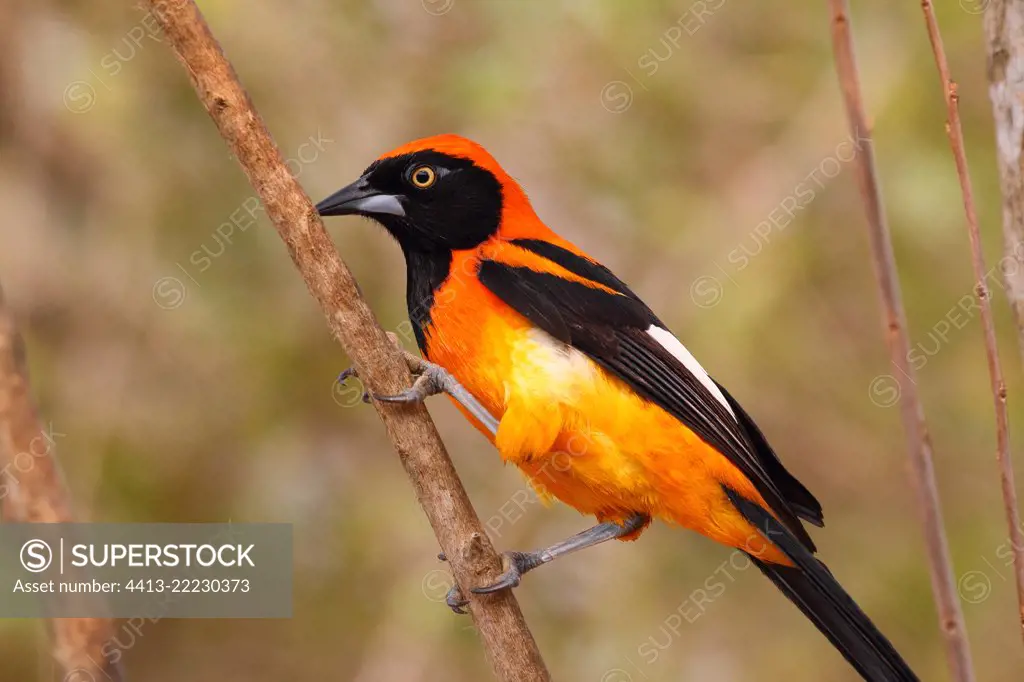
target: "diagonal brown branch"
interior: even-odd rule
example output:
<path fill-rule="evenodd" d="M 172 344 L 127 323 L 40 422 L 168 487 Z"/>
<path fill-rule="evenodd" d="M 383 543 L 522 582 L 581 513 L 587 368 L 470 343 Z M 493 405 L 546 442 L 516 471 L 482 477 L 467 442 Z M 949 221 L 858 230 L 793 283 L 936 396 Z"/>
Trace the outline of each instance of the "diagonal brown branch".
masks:
<path fill-rule="evenodd" d="M 946 128 L 954 158 L 963 198 L 972 257 L 972 264 L 976 280 L 975 291 L 979 304 L 988 364 L 988 368 L 996 415 L 997 456 L 1005 512 L 1013 555 L 1018 603 L 1018 619 L 1024 637 L 1024 535 L 1021 530 L 1017 497 L 1009 441 L 1009 424 L 1006 389 L 999 357 L 989 289 L 986 283 L 987 273 L 959 113 L 957 85 L 952 79 L 939 28 L 931 0 L 921 0 L 929 37 L 944 92 L 948 117 Z"/>
<path fill-rule="evenodd" d="M 354 362 L 372 393 L 393 394 L 410 385 L 410 374 L 404 361 L 378 324 L 305 193 L 287 169 L 279 151 L 193 0 L 147 0 L 176 54 L 186 68 L 198 96 L 259 195 L 308 288 L 321 307 L 331 331 Z M 500 562 L 476 515 L 432 421 L 424 407 L 374 403 L 459 584 L 466 588 L 492 581 L 500 571 Z M 511 590 L 488 596 L 477 596 L 464 589 L 471 601 L 470 610 L 497 678 L 509 682 L 543 681 L 551 679 Z"/>
<path fill-rule="evenodd" d="M 52 430 L 46 430 L 41 423 L 31 396 L 23 342 L 15 326 L 13 318 L 0 287 L 0 517 L 9 522 L 57 523 L 74 521 L 70 499 L 54 451 Z M 123 678 L 119 667 L 107 659 L 103 649 L 114 633 L 111 620 L 98 618 L 61 618 L 48 621 L 54 659 L 69 679 L 103 679 L 117 682 Z"/>
<path fill-rule="evenodd" d="M 852 133 L 862 145 L 855 161 L 857 179 L 867 215 L 872 256 L 885 314 L 885 329 L 891 361 L 905 380 L 901 380 L 900 409 L 905 431 L 918 510 L 922 521 L 932 585 L 952 676 L 956 682 L 971 682 L 975 679 L 963 616 L 955 584 L 948 543 L 945 535 L 933 461 L 931 441 L 909 358 L 910 344 L 889 228 L 885 217 L 875 165 L 871 134 L 866 119 L 854 52 L 847 0 L 829 0 L 832 18 L 832 38 L 838 74 Z"/>

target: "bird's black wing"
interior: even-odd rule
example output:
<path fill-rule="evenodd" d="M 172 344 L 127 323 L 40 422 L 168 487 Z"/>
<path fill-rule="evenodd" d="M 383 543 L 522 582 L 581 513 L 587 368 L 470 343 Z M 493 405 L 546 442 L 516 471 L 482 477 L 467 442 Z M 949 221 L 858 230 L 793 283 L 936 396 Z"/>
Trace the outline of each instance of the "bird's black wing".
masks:
<path fill-rule="evenodd" d="M 752 420 L 723 389 L 724 404 L 676 355 L 648 330 L 666 327 L 630 289 L 602 265 L 541 240 L 515 240 L 510 243 L 530 251 L 596 286 L 496 260 L 482 261 L 478 275 L 483 285 L 540 329 L 583 352 L 646 399 L 662 407 L 736 465 L 745 474 L 775 513 L 812 552 L 815 545 L 796 517 L 821 525 L 821 507 L 814 498 L 782 465 Z"/>

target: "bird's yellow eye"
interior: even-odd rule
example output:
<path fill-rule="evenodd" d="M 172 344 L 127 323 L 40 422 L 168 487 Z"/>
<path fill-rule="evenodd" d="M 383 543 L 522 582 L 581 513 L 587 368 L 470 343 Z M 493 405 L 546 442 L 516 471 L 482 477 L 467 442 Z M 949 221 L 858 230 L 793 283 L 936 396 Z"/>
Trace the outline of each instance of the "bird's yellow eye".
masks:
<path fill-rule="evenodd" d="M 431 166 L 423 165 L 414 169 L 410 176 L 412 184 L 416 187 L 422 189 L 429 188 L 436 182 L 437 176 L 435 171 Z"/>

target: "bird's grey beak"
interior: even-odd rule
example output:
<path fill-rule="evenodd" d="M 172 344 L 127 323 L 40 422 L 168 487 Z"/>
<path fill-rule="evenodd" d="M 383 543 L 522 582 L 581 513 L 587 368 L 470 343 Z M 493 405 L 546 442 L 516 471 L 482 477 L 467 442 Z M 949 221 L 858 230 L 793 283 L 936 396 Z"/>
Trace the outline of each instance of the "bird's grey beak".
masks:
<path fill-rule="evenodd" d="M 401 216 L 405 216 L 405 211 L 398 196 L 381 193 L 371 187 L 364 177 L 331 195 L 317 204 L 316 209 L 321 216 L 329 216 L 358 214 L 372 217 L 377 214 L 387 214 Z"/>

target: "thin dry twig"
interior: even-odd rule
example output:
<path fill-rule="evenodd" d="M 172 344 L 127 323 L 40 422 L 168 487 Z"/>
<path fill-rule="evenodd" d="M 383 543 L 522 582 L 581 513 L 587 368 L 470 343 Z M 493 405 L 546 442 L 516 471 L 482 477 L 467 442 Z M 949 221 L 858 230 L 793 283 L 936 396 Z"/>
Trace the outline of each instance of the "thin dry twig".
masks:
<path fill-rule="evenodd" d="M 1024 154 L 1024 126 L 1020 125 L 1024 117 L 1024 3 L 1008 0 L 985 0 L 985 27 L 988 67 L 989 91 L 995 122 L 996 148 L 1003 200 L 1004 257 L 1001 261 L 1006 293 L 1013 311 L 1017 330 L 1019 350 L 1024 358 Z"/>
<path fill-rule="evenodd" d="M 176 54 L 185 67 L 198 96 L 259 195 L 308 288 L 324 312 L 331 331 L 347 352 L 372 393 L 395 394 L 411 384 L 408 368 L 375 319 L 306 194 L 287 169 L 279 151 L 193 0 L 147 0 Z M 374 403 L 459 584 L 465 589 L 493 581 L 501 571 L 500 562 L 468 498 L 427 410 L 421 405 Z M 506 682 L 537 682 L 551 679 L 511 590 L 484 597 L 463 589 L 470 601 L 470 610 L 497 678 Z"/>
<path fill-rule="evenodd" d="M 948 118 L 946 127 L 962 192 L 972 256 L 972 264 L 976 280 L 975 293 L 979 303 L 981 321 L 983 326 L 988 368 L 995 409 L 997 444 L 996 456 L 1000 472 L 1000 480 L 1014 563 L 1018 605 L 1018 620 L 1024 637 L 1024 534 L 1021 529 L 1017 496 L 1009 440 L 1009 422 L 1007 404 L 1007 393 L 998 352 L 995 327 L 991 306 L 991 297 L 986 283 L 987 273 L 959 113 L 957 85 L 952 79 L 939 28 L 931 0 L 921 0 L 929 37 L 944 92 Z"/>
<path fill-rule="evenodd" d="M 952 676 L 956 682 L 971 682 L 975 679 L 962 611 L 957 593 L 934 470 L 931 441 L 909 358 L 910 342 L 890 234 L 883 207 L 873 151 L 873 142 L 866 118 L 854 53 L 847 0 L 830 0 L 832 20 L 832 37 L 838 75 L 852 132 L 862 146 L 855 162 L 857 180 L 866 211 L 874 267 L 884 308 L 886 337 L 892 363 L 907 381 L 900 381 L 900 409 L 905 431 L 918 510 L 922 521 L 932 585 Z"/>
<path fill-rule="evenodd" d="M 53 450 L 53 436 L 41 423 L 31 396 L 24 346 L 0 286 L 0 515 L 6 522 L 65 523 L 74 521 L 70 497 Z M 120 667 L 109 659 L 104 649 L 113 636 L 113 622 L 104 618 L 55 618 L 47 621 L 54 658 L 70 680 L 74 674 L 81 679 L 103 679 L 117 682 L 123 679 Z"/>

